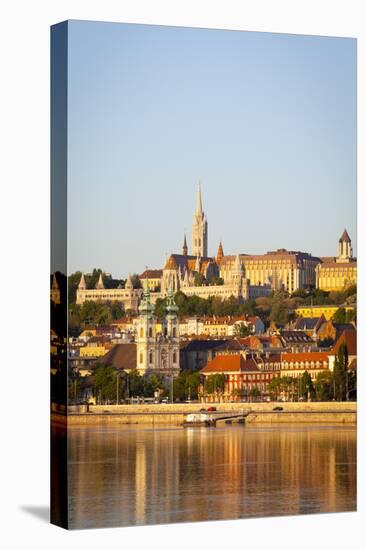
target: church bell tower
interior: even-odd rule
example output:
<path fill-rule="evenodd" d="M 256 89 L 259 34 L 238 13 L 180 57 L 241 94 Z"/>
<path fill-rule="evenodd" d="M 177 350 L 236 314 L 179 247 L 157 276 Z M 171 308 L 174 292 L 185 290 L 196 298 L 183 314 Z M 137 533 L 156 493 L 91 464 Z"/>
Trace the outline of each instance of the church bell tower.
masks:
<path fill-rule="evenodd" d="M 208 240 L 207 219 L 202 209 L 201 188 L 199 184 L 197 196 L 197 201 L 196 208 L 193 221 L 192 234 L 192 251 L 194 256 L 201 257 L 208 257 Z"/>

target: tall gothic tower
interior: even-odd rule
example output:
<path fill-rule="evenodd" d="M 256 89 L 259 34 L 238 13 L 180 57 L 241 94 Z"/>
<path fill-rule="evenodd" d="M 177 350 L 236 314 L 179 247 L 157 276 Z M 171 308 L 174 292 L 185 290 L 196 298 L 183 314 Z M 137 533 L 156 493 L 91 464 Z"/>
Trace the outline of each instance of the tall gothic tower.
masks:
<path fill-rule="evenodd" d="M 200 184 L 198 188 L 197 201 L 196 208 L 193 221 L 192 234 L 192 249 L 193 255 L 200 257 L 207 257 L 208 253 L 208 244 L 207 246 L 208 239 L 207 220 L 202 208 L 201 191 Z"/>

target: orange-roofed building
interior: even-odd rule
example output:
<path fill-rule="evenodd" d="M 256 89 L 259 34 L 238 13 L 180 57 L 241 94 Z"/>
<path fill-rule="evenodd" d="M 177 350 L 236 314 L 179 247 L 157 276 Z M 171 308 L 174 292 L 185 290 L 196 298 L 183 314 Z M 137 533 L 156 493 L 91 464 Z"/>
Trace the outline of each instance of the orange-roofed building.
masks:
<path fill-rule="evenodd" d="M 205 367 L 200 371 L 205 378 L 211 375 L 220 374 L 225 375 L 225 388 L 222 394 L 214 394 L 206 395 L 203 384 L 203 392 L 206 400 L 210 402 L 219 400 L 226 401 L 240 401 L 241 398 L 249 395 L 251 390 L 257 389 L 261 397 L 269 395 L 269 384 L 272 379 L 279 375 L 279 371 L 266 371 L 259 368 L 257 361 L 252 358 L 244 358 L 243 355 L 217 355 L 213 360 L 209 361 Z"/>

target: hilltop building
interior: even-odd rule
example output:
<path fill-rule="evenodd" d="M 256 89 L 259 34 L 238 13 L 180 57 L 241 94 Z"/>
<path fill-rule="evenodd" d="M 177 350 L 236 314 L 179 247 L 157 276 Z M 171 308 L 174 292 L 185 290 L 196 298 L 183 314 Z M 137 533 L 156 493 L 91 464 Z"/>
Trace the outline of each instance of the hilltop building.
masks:
<path fill-rule="evenodd" d="M 124 288 L 106 289 L 104 286 L 102 274 L 100 274 L 99 279 L 94 289 L 88 289 L 85 280 L 84 274 L 82 273 L 76 294 L 76 303 L 81 305 L 86 301 L 95 301 L 100 302 L 117 301 L 123 305 L 126 311 L 130 310 L 134 312 L 138 312 L 138 306 L 142 293 L 142 289 L 134 289 L 130 275 L 128 277 Z"/>
<path fill-rule="evenodd" d="M 289 251 L 283 248 L 260 255 L 239 254 L 225 255 L 222 242 L 220 240 L 216 256 L 208 256 L 208 220 L 203 208 L 201 189 L 199 185 L 197 193 L 197 199 L 192 228 L 192 251 L 190 255 L 185 234 L 181 253 L 171 253 L 162 269 L 148 269 L 139 276 L 144 290 L 151 291 L 150 299 L 153 304 L 158 298 L 166 298 L 170 292 L 182 291 L 187 296 L 197 296 L 202 298 L 217 297 L 223 300 L 233 298 L 240 302 L 264 296 L 269 296 L 273 291 L 284 290 L 290 293 L 317 287 L 324 290 L 341 290 L 356 282 L 357 272 L 357 263 L 353 255 L 351 240 L 345 229 L 338 243 L 338 254 L 336 258 L 323 258 L 313 257 L 310 253 L 298 251 Z M 123 304 L 125 310 L 137 311 L 143 293 L 143 289 L 134 289 L 130 276 L 124 289 L 105 289 L 101 274 L 95 289 L 87 289 L 83 274 L 77 290 L 77 304 L 83 304 L 86 300 L 97 301 L 117 301 Z"/>
<path fill-rule="evenodd" d="M 316 269 L 316 286 L 322 290 L 327 291 L 341 291 L 357 282 L 357 260 L 353 256 L 353 250 L 351 244 L 351 240 L 346 229 L 345 229 L 339 240 L 338 244 L 337 257 L 322 257 Z"/>
<path fill-rule="evenodd" d="M 314 288 L 316 284 L 316 276 L 315 269 L 320 260 L 308 253 L 281 249 L 262 255 L 249 255 L 245 254 L 225 255 L 221 240 L 215 257 L 208 255 L 208 222 L 202 206 L 201 189 L 199 185 L 192 229 L 192 256 L 188 252 L 187 242 L 185 237 L 181 254 L 171 254 L 163 267 L 160 287 L 162 296 L 166 295 L 168 289 L 172 288 L 175 292 L 180 290 L 189 296 L 195 295 L 205 298 L 212 296 L 217 296 L 223 299 L 227 299 L 232 296 L 241 301 L 268 295 L 274 290 L 284 289 L 291 293 L 299 289 Z M 206 282 L 202 285 L 202 276 Z"/>

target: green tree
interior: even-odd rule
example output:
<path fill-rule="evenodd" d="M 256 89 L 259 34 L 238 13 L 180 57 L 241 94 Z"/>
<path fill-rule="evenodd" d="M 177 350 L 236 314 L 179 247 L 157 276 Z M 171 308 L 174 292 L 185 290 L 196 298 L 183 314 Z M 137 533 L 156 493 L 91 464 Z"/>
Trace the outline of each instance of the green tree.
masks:
<path fill-rule="evenodd" d="M 81 277 L 82 273 L 79 271 L 74 272 L 76 273 L 71 274 L 68 278 L 68 298 L 69 304 L 75 304 L 76 300 L 76 293 Z"/>
<path fill-rule="evenodd" d="M 333 377 L 334 395 L 335 399 L 340 401 L 345 400 L 348 396 L 348 352 L 347 347 L 343 342 L 340 346 L 335 358 L 334 362 Z"/>
<path fill-rule="evenodd" d="M 141 289 L 142 287 L 141 281 L 139 275 L 135 273 L 131 277 L 131 279 L 133 286 L 134 289 Z"/>
<path fill-rule="evenodd" d="M 210 278 L 209 277 L 208 284 L 218 286 L 220 286 L 224 284 L 224 279 L 218 276 L 214 276 Z"/>
<path fill-rule="evenodd" d="M 242 338 L 243 338 L 251 334 L 250 328 L 243 323 L 237 323 L 234 328 L 234 332 L 235 336 Z"/>
<path fill-rule="evenodd" d="M 334 312 L 333 319 L 334 323 L 342 324 L 346 323 L 346 311 L 344 307 L 339 307 L 335 313 Z"/>
<path fill-rule="evenodd" d="M 81 376 L 77 369 L 69 368 L 68 373 L 68 404 L 75 404 L 82 400 L 83 400 L 85 389 L 86 387 L 85 378 Z"/>
<path fill-rule="evenodd" d="M 354 307 L 352 310 L 348 310 L 346 313 L 346 323 L 348 323 L 355 322 L 357 319 L 356 309 Z"/>
<path fill-rule="evenodd" d="M 109 304 L 112 319 L 115 320 L 119 319 L 125 316 L 125 312 L 123 307 L 119 302 L 115 301 L 114 301 Z"/>
<path fill-rule="evenodd" d="M 257 399 L 261 394 L 261 393 L 258 387 L 256 386 L 249 390 L 249 396 L 253 398 L 253 399 Z"/>
<path fill-rule="evenodd" d="M 299 387 L 299 396 L 306 399 L 306 400 L 310 400 L 315 394 L 315 391 L 313 383 L 310 374 L 306 371 L 304 371 L 302 375 L 299 379 L 298 381 Z"/>
<path fill-rule="evenodd" d="M 333 380 L 332 373 L 328 370 L 318 373 L 315 383 L 315 391 L 316 397 L 318 401 L 330 401 L 333 397 Z"/>
<path fill-rule="evenodd" d="M 205 380 L 205 392 L 208 394 L 221 393 L 224 391 L 226 378 L 224 374 L 212 374 L 214 375 L 209 375 Z"/>
<path fill-rule="evenodd" d="M 137 370 L 134 370 L 128 373 L 128 381 L 129 393 L 130 397 L 135 397 L 142 396 L 144 393 L 144 383 L 143 378 L 139 373 Z"/>
<path fill-rule="evenodd" d="M 186 378 L 185 385 L 186 398 L 190 397 L 190 398 L 194 400 L 198 398 L 199 386 L 200 388 L 201 380 L 201 376 L 199 372 L 194 372 L 188 371 Z"/>
<path fill-rule="evenodd" d="M 155 303 L 154 312 L 155 316 L 159 318 L 163 318 L 165 316 L 166 312 L 166 299 L 158 298 L 157 299 Z"/>
<path fill-rule="evenodd" d="M 284 324 L 288 322 L 290 317 L 289 313 L 289 309 L 287 301 L 288 294 L 283 291 L 277 291 L 274 295 L 272 301 L 271 308 L 271 312 L 269 317 L 270 321 L 277 323 Z"/>
<path fill-rule="evenodd" d="M 93 375 L 93 383 L 92 381 L 93 395 L 96 397 L 97 403 L 115 402 L 116 398 L 117 386 L 117 370 L 112 366 L 107 366 L 100 364 L 95 368 Z"/>
<path fill-rule="evenodd" d="M 200 273 L 196 273 L 194 278 L 194 282 L 195 286 L 203 286 L 207 284 L 207 281 L 205 277 Z"/>

